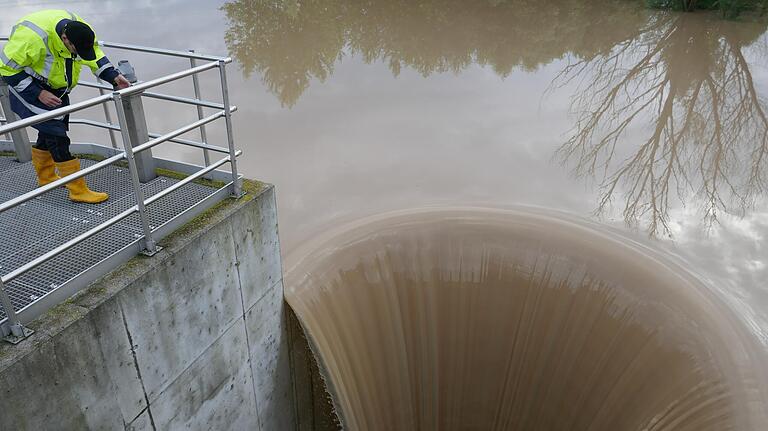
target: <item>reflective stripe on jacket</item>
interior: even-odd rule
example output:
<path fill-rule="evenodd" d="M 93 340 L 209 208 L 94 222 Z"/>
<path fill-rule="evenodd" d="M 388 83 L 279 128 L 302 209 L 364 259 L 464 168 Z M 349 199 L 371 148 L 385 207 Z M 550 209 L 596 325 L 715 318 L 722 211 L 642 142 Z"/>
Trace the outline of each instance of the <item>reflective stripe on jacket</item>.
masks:
<path fill-rule="evenodd" d="M 23 17 L 13 28 L 8 42 L 0 53 L 0 75 L 20 94 L 36 98 L 40 91 L 39 83 L 56 90 L 62 90 L 57 96 L 65 94 L 77 85 L 82 65 L 87 65 L 95 75 L 111 83 L 118 73 L 98 46 L 95 46 L 96 60 L 86 61 L 80 58 L 75 59 L 64 44 L 57 31 L 71 19 L 86 23 L 73 13 L 65 10 L 43 10 Z M 71 76 L 68 77 L 67 62 L 71 62 Z"/>

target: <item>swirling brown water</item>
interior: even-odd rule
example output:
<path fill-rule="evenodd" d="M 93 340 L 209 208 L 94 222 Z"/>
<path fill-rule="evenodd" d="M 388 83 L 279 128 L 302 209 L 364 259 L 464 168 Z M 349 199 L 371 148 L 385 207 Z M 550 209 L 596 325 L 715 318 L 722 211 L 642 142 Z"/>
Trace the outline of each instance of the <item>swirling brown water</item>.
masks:
<path fill-rule="evenodd" d="M 460 210 L 413 211 L 367 221 L 325 235 L 300 251 L 301 258 L 286 274 L 287 299 L 306 329 L 325 374 L 344 427 L 351 430 L 542 430 L 696 430 L 759 429 L 765 424 L 765 377 L 762 373 L 763 348 L 719 297 L 721 293 L 703 284 L 657 253 L 603 230 L 540 211 Z"/>

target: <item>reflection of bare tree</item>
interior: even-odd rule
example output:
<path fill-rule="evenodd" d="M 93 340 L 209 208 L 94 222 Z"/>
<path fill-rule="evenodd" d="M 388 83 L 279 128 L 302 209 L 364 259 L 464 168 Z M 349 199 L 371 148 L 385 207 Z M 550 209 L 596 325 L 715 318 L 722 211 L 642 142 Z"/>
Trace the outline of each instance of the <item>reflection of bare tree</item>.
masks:
<path fill-rule="evenodd" d="M 765 28 L 750 25 L 753 31 L 744 31 L 744 24 L 703 19 L 699 16 L 661 14 L 654 16 L 642 30 L 592 59 L 578 61 L 568 66 L 557 79 L 560 85 L 585 77 L 573 102 L 578 119 L 570 138 L 558 151 L 561 160 L 576 160 L 575 173 L 580 176 L 604 176 L 597 213 L 604 212 L 620 189 L 625 192 L 624 219 L 631 224 L 647 221 L 650 235 L 670 232 L 669 217 L 670 199 L 696 195 L 701 200 L 705 220 L 710 224 L 716 221 L 720 211 L 743 213 L 766 188 L 765 161 L 768 150 L 768 120 L 763 102 L 757 94 L 749 67 L 741 49 Z M 638 146 L 621 146 L 629 131 L 649 119 L 651 126 L 640 132 L 643 137 Z"/>

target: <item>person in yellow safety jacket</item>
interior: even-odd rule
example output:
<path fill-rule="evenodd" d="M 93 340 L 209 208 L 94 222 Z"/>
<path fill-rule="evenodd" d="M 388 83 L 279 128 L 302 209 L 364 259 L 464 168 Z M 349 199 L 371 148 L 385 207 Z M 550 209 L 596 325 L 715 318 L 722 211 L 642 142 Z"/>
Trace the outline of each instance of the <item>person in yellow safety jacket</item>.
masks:
<path fill-rule="evenodd" d="M 22 118 L 44 113 L 68 105 L 70 92 L 77 85 L 82 65 L 87 65 L 96 76 L 120 89 L 131 85 L 113 66 L 98 46 L 94 32 L 88 24 L 75 14 L 65 10 L 44 10 L 22 17 L 13 28 L 9 40 L 0 53 L 0 76 L 8 84 L 12 110 Z M 69 119 L 67 115 L 32 126 L 39 132 L 36 143 L 32 148 L 33 163 L 40 187 L 61 178 L 56 174 L 56 167 L 61 176 L 71 175 L 80 169 L 80 162 L 69 153 L 70 140 L 67 135 Z M 108 194 L 92 191 L 87 187 L 84 177 L 67 184 L 70 199 L 76 202 L 98 203 L 108 199 Z"/>

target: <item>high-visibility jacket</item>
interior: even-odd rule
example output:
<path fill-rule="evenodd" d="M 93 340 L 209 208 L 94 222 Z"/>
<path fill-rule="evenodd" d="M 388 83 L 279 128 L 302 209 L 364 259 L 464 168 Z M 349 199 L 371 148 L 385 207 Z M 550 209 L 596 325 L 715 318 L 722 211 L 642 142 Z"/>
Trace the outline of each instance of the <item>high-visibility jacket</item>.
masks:
<path fill-rule="evenodd" d="M 7 83 L 27 100 L 36 99 L 43 88 L 55 90 L 54 94 L 61 97 L 77 85 L 82 65 L 88 65 L 95 75 L 108 82 L 113 82 L 118 73 L 96 43 L 95 49 L 96 61 L 86 61 L 71 54 L 62 41 L 60 35 L 68 22 L 75 20 L 86 23 L 74 13 L 64 10 L 44 10 L 22 17 L 13 28 L 9 40 L 0 53 L 0 74 Z"/>

